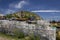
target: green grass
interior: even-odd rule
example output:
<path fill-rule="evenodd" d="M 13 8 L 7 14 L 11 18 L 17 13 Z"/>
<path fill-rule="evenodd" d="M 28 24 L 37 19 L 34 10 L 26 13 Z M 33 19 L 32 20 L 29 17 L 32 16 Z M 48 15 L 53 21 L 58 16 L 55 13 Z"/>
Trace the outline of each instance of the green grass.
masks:
<path fill-rule="evenodd" d="M 5 38 L 10 40 L 14 39 L 15 40 L 29 40 L 29 37 L 20 38 L 20 39 L 16 37 L 11 36 L 0 32 L 0 37 Z"/>
<path fill-rule="evenodd" d="M 0 32 L 0 37 L 9 39 L 10 40 L 15 39 L 13 40 L 18 40 L 18 38 L 5 34 Z"/>
<path fill-rule="evenodd" d="M 18 38 L 15 36 L 8 35 L 0 32 L 0 37 L 5 38 L 11 40 L 40 40 L 39 36 L 34 37 L 36 36 L 33 35 L 29 36 L 26 36 L 22 38 Z"/>

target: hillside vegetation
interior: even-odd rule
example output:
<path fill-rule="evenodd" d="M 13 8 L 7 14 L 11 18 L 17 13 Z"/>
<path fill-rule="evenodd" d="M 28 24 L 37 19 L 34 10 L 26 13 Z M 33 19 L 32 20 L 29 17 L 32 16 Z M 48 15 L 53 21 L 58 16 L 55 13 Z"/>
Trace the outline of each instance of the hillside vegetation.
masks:
<path fill-rule="evenodd" d="M 6 17 L 8 19 L 12 19 L 23 20 L 30 20 L 28 19 L 34 20 L 38 20 L 42 19 L 40 16 L 34 13 L 26 11 L 21 11 L 11 14 L 7 14 Z"/>

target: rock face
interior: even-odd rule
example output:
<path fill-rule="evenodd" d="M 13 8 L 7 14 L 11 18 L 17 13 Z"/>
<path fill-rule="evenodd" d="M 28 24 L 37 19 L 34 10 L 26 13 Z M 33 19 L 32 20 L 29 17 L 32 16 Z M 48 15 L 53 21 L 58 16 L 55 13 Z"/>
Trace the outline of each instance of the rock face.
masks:
<path fill-rule="evenodd" d="M 6 19 L 8 19 L 8 20 L 0 20 L 0 30 L 2 32 L 2 31 L 8 33 L 8 34 L 12 34 L 13 36 L 14 32 L 16 32 L 18 30 L 18 33 L 21 30 L 25 35 L 29 35 L 29 36 L 31 35 L 34 34 L 34 35 L 39 35 L 40 36 L 41 35 L 41 40 L 43 39 L 44 40 L 45 39 L 48 40 L 49 39 L 49 40 L 55 40 L 56 35 L 55 37 L 56 29 L 53 29 L 49 26 L 51 24 L 48 21 L 45 21 L 45 20 L 41 20 L 42 18 L 35 14 L 30 12 L 27 12 L 27 11 L 21 11 L 21 12 L 17 12 L 13 14 L 9 14 L 5 16 L 6 17 Z M 32 24 L 32 23 L 30 24 L 28 22 L 26 22 L 27 19 L 29 22 L 36 22 L 36 24 Z M 15 20 L 22 20 L 22 21 L 15 21 Z M 9 20 L 9 19 L 12 19 L 12 20 Z M 23 21 L 23 20 L 25 20 Z M 32 20 L 30 21 L 30 20 Z M 42 37 L 44 37 L 42 38 Z M 12 34 L 13 33 L 13 34 Z M 44 38 L 44 39 L 43 38 Z M 48 38 L 48 39 L 47 38 Z"/>
<path fill-rule="evenodd" d="M 11 20 L 11 21 L 10 20 L 0 20 L 0 31 L 2 31 L 7 33 L 13 35 L 14 32 L 17 30 L 19 31 L 21 30 L 24 33 L 24 35 L 31 35 L 32 34 L 41 36 L 41 40 L 47 39 L 48 40 L 49 39 L 49 40 L 55 40 L 56 37 L 55 35 L 57 35 L 55 34 L 56 33 L 56 29 L 54 28 L 54 29 L 48 25 L 50 25 L 49 22 L 46 21 L 44 20 L 37 20 L 36 22 L 37 22 L 37 24 L 28 24 L 28 23 L 26 23 L 26 21 L 13 21 Z M 44 38 L 42 39 L 42 38 Z M 48 39 L 47 38 L 48 38 Z"/>
<path fill-rule="evenodd" d="M 39 20 L 43 18 L 40 18 L 40 16 L 34 13 L 26 11 L 20 11 L 12 14 L 7 14 L 6 17 L 8 19 L 12 19 L 23 20 Z"/>

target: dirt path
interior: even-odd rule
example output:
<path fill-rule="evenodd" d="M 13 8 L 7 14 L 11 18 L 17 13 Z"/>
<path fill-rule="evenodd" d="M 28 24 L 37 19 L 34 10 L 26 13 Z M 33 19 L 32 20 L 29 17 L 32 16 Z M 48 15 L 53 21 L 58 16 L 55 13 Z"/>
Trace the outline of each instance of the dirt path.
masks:
<path fill-rule="evenodd" d="M 9 39 L 1 37 L 0 36 L 0 40 L 9 40 Z"/>
<path fill-rule="evenodd" d="M 0 37 L 0 40 L 13 40 L 15 39 L 11 39 L 4 37 Z"/>

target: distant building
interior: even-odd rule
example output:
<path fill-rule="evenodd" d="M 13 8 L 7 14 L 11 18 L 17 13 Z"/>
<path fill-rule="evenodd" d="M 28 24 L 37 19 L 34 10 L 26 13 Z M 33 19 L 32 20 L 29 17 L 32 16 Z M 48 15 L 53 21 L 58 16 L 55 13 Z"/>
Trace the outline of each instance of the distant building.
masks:
<path fill-rule="evenodd" d="M 4 14 L 0 14 L 0 20 L 1 20 L 5 19 Z"/>

